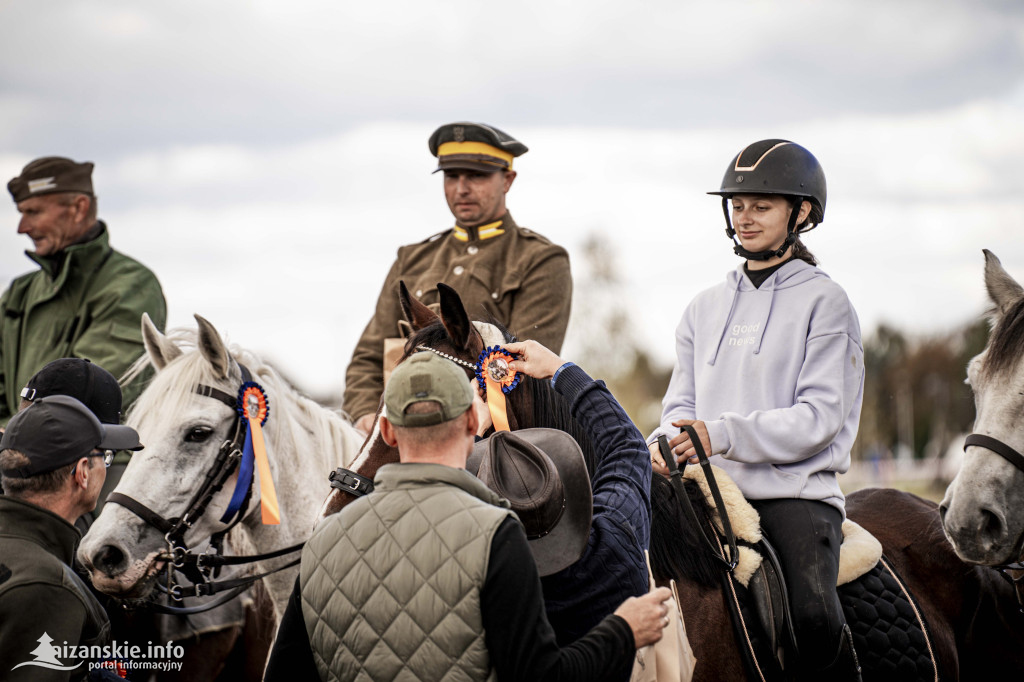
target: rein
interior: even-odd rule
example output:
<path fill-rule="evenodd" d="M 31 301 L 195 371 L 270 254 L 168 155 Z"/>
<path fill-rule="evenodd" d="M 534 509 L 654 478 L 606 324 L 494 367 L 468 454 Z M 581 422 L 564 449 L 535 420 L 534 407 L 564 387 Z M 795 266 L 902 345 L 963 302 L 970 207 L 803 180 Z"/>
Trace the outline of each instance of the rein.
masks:
<path fill-rule="evenodd" d="M 692 426 L 685 426 L 681 429 L 688 434 L 697 454 L 702 469 L 716 505 L 730 552 L 728 557 L 724 556 L 724 551 L 719 542 L 712 542 L 705 529 L 706 519 L 701 519 L 692 505 L 683 483 L 682 471 L 678 466 L 669 446 L 667 437 L 663 435 L 658 438 L 660 452 L 670 473 L 670 481 L 684 510 L 699 530 L 713 557 L 719 561 L 727 573 L 733 572 L 738 563 L 738 549 L 736 540 L 727 511 L 711 466 L 699 437 Z"/>
<path fill-rule="evenodd" d="M 209 596 L 227 590 L 227 594 L 203 604 L 191 607 L 163 605 L 145 601 L 146 606 L 157 612 L 179 615 L 186 615 L 210 610 L 236 597 L 261 578 L 299 564 L 299 558 L 270 571 L 229 580 L 211 580 L 218 576 L 222 566 L 252 563 L 285 555 L 301 550 L 305 542 L 259 555 L 227 556 L 222 554 L 224 540 L 228 532 L 245 517 L 251 499 L 253 484 L 251 480 L 240 507 L 225 529 L 212 534 L 207 552 L 196 554 L 185 544 L 184 535 L 205 513 L 210 502 L 238 467 L 242 459 L 245 436 L 243 420 L 240 413 L 235 418 L 231 438 L 223 442 L 212 466 L 180 517 L 165 518 L 137 500 L 123 493 L 113 492 L 106 499 L 130 510 L 148 524 L 163 533 L 168 549 L 156 558 L 168 562 L 166 585 L 158 583 L 157 587 L 179 605 L 185 597 Z M 215 399 L 237 411 L 240 399 L 214 387 L 200 384 L 195 387 L 196 394 Z M 252 379 L 251 371 L 239 362 L 243 385 Z M 192 585 L 176 582 L 175 575 L 179 570 Z"/>
<path fill-rule="evenodd" d="M 1024 474 L 1024 455 L 1005 443 L 993 437 L 981 434 L 971 433 L 964 440 L 964 451 L 970 446 L 981 447 L 1002 457 Z M 1020 610 L 1024 614 L 1024 554 L 1015 562 L 991 566 L 995 570 L 1004 578 L 1009 581 L 1014 588 Z M 1010 572 L 1020 572 L 1015 578 Z"/>

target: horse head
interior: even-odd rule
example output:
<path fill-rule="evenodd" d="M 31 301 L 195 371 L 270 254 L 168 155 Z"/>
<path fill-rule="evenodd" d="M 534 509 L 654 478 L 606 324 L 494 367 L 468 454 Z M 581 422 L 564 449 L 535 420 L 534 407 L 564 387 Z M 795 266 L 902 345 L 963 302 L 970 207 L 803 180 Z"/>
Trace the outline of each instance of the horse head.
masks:
<path fill-rule="evenodd" d="M 178 546 L 191 550 L 231 531 L 229 538 L 260 551 L 285 547 L 307 538 L 317 504 L 314 483 L 320 472 L 334 464 L 350 461 L 359 441 L 354 428 L 341 417 L 299 395 L 255 355 L 239 349 L 229 349 L 213 325 L 197 314 L 198 332 L 180 331 L 173 337 L 161 334 L 146 315 L 141 320 L 146 353 L 132 369 L 137 372 L 150 364 L 157 372 L 129 412 L 127 422 L 137 430 L 146 448 L 133 456 L 114 492 L 82 542 L 77 555 L 99 590 L 120 598 L 135 599 L 147 597 Z M 234 406 L 244 381 L 252 380 L 263 390 L 269 410 L 262 432 L 269 468 L 280 507 L 280 524 L 263 526 L 261 515 L 262 491 L 268 482 L 253 474 L 251 486 L 243 485 L 231 516 L 228 510 L 236 489 L 245 431 Z M 269 582 L 267 586 L 278 608 L 287 597 L 288 585 L 279 596 Z M 206 482 L 220 480 L 219 488 Z"/>
<path fill-rule="evenodd" d="M 400 299 L 403 313 L 412 331 L 406 342 L 400 362 L 417 352 L 435 352 L 452 359 L 465 369 L 468 380 L 475 382 L 474 365 L 485 348 L 502 345 L 517 340 L 508 330 L 494 320 L 472 320 L 457 292 L 443 283 L 438 284 L 439 312 L 435 311 L 411 295 L 404 283 L 400 283 Z M 592 460 L 589 441 L 578 424 L 571 416 L 568 404 L 551 389 L 549 383 L 524 377 L 519 386 L 508 395 L 507 416 L 510 429 L 538 427 L 558 428 L 569 432 L 580 443 L 589 464 Z M 371 480 L 380 466 L 398 461 L 398 453 L 381 439 L 377 422 L 384 411 L 381 404 L 370 434 L 351 470 Z M 333 488 L 322 506 L 318 521 L 338 511 L 357 497 L 339 488 Z"/>
<path fill-rule="evenodd" d="M 1003 268 L 998 258 L 985 249 L 985 285 L 993 306 L 989 313 L 992 330 L 986 349 L 970 361 L 967 368 L 968 380 L 975 397 L 976 417 L 973 434 L 967 437 L 962 466 L 947 490 L 940 507 L 945 533 L 962 559 L 968 562 L 992 566 L 1018 561 L 1024 540 L 1024 467 L 1024 421 L 1020 418 L 1024 411 L 1024 289 Z"/>

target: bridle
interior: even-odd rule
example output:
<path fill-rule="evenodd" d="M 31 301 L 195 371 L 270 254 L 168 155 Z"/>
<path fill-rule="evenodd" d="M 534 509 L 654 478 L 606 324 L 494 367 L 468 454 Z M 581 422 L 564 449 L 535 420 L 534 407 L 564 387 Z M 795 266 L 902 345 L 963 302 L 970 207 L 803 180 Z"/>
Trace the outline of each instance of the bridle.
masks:
<path fill-rule="evenodd" d="M 263 577 L 298 564 L 299 558 L 270 571 L 229 580 L 215 580 L 222 566 L 246 564 L 282 556 L 301 550 L 303 543 L 259 555 L 229 556 L 222 555 L 224 538 L 245 517 L 251 500 L 253 484 L 251 480 L 240 507 L 227 522 L 227 527 L 211 535 L 207 552 L 194 553 L 185 542 L 184 535 L 205 513 L 210 503 L 241 463 L 246 430 L 241 414 L 241 399 L 211 386 L 197 384 L 194 393 L 223 402 L 237 412 L 229 439 L 223 442 L 213 463 L 196 493 L 192 497 L 179 517 L 165 518 L 134 498 L 114 491 L 106 499 L 130 510 L 148 524 L 163 533 L 168 549 L 154 559 L 167 561 L 166 584 L 158 583 L 157 587 L 179 606 L 171 606 L 145 601 L 146 606 L 158 612 L 183 615 L 210 610 L 234 598 Z M 209 596 L 218 593 L 225 593 L 216 599 L 191 607 L 180 606 L 184 598 Z M 239 362 L 243 387 L 253 379 L 250 371 Z M 181 584 L 176 579 L 176 572 L 181 572 L 191 584 Z"/>
<path fill-rule="evenodd" d="M 964 451 L 970 446 L 981 447 L 1002 457 L 1024 474 L 1024 455 L 1005 443 L 993 437 L 981 434 L 971 433 L 964 440 Z M 1024 614 L 1024 546 L 1016 562 L 991 566 L 995 570 L 1013 585 L 1020 610 Z M 1017 573 L 1016 577 L 1012 576 L 1013 571 Z"/>

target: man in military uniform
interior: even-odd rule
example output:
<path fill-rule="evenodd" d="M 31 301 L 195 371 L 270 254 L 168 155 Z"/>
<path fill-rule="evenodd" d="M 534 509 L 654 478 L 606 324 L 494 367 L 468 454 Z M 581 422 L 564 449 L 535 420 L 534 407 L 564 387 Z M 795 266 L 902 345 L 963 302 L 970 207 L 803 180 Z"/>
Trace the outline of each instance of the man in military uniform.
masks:
<path fill-rule="evenodd" d="M 18 232 L 30 236 L 36 249 L 25 254 L 41 268 L 16 278 L 0 299 L 0 425 L 4 424 L 18 411 L 21 390 L 38 370 L 55 359 L 73 357 L 88 359 L 118 377 L 144 352 L 140 324 L 141 314 L 147 311 L 159 329 L 164 329 L 166 306 L 161 286 L 151 270 L 111 248 L 106 223 L 97 219 L 97 207 L 92 181 L 93 163 L 79 163 L 63 157 L 45 157 L 32 161 L 7 185 L 21 215 Z M 124 405 L 130 405 L 143 387 L 138 379 L 124 388 Z"/>
<path fill-rule="evenodd" d="M 527 151 L 527 147 L 502 131 L 485 124 L 462 122 L 440 126 L 429 138 L 428 145 L 444 175 L 444 193 L 456 225 L 421 242 L 400 247 L 379 296 L 374 314 L 359 340 L 346 373 L 344 408 L 360 430 L 368 433 L 382 393 L 386 376 L 398 358 L 407 332 L 399 300 L 399 281 L 404 281 L 410 292 L 423 302 L 436 308 L 438 301 L 437 284 L 441 281 L 457 290 L 472 318 L 494 318 L 520 339 L 534 339 L 558 353 L 563 342 L 570 311 L 572 284 L 568 254 L 564 249 L 535 232 L 517 225 L 506 207 L 505 197 L 516 177 L 512 161 Z"/>

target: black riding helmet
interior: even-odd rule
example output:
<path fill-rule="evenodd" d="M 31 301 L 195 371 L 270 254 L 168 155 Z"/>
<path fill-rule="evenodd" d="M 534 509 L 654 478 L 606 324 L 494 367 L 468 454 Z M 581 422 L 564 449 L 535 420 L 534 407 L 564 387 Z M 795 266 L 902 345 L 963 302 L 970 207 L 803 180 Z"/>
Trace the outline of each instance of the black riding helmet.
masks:
<path fill-rule="evenodd" d="M 822 222 L 826 203 L 826 180 L 819 162 L 807 149 L 790 141 L 778 139 L 767 139 L 746 146 L 731 162 L 723 178 L 720 190 L 707 193 L 721 196 L 727 236 L 735 242 L 734 252 L 744 258 L 755 260 L 768 260 L 774 257 L 781 257 L 800 233 L 809 231 Z M 778 250 L 751 252 L 743 248 L 738 241 L 730 219 L 728 204 L 729 198 L 737 194 L 769 194 L 786 196 L 793 206 L 787 231 L 787 238 Z M 801 228 L 795 225 L 799 203 L 803 200 L 811 201 L 812 209 L 806 222 Z"/>

